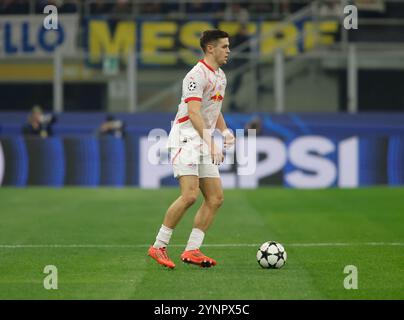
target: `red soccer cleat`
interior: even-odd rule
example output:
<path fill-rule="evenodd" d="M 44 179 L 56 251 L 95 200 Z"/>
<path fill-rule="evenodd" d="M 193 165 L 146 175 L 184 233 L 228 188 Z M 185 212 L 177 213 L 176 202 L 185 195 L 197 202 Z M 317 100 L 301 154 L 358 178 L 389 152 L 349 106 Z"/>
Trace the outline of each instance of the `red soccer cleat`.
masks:
<path fill-rule="evenodd" d="M 215 260 L 204 255 L 199 249 L 195 249 L 195 250 L 184 251 L 181 256 L 181 260 L 185 263 L 188 263 L 198 265 L 205 268 L 208 268 L 216 265 L 217 263 Z"/>
<path fill-rule="evenodd" d="M 148 255 L 155 260 L 161 265 L 162 265 L 171 269 L 173 269 L 175 266 L 174 262 L 169 259 L 166 248 L 155 248 L 152 246 L 151 246 L 148 251 Z"/>

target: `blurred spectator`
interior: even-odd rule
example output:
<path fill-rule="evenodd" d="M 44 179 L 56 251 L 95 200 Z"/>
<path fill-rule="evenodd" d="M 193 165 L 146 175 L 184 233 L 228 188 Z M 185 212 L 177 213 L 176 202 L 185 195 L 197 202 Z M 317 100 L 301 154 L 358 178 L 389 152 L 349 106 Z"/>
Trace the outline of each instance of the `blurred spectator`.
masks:
<path fill-rule="evenodd" d="M 179 9 L 180 11 L 180 6 L 178 2 L 179 1 L 173 0 L 166 0 L 161 4 L 161 8 L 162 12 L 173 13 L 178 13 Z"/>
<path fill-rule="evenodd" d="M 58 13 L 74 13 L 78 12 L 78 1 L 71 0 L 67 1 L 63 0 L 40 0 L 38 1 L 37 2 L 37 13 L 43 13 L 43 9 L 48 5 L 52 5 L 58 8 Z"/>
<path fill-rule="evenodd" d="M 0 2 L 0 13 L 5 14 L 13 13 L 12 12 L 13 6 L 15 1 L 13 0 L 4 0 Z"/>
<path fill-rule="evenodd" d="M 244 128 L 245 132 L 244 130 L 245 135 L 248 135 L 248 129 L 251 129 L 256 130 L 256 136 L 259 136 L 263 134 L 263 125 L 261 117 L 258 115 L 254 115 L 246 124 Z"/>
<path fill-rule="evenodd" d="M 255 16 L 265 17 L 266 16 L 273 13 L 274 9 L 273 3 L 271 2 L 266 3 L 262 2 L 255 2 L 257 3 L 250 4 L 249 11 L 250 12 Z"/>
<path fill-rule="evenodd" d="M 309 5 L 310 5 L 310 1 L 304 1 L 302 2 L 290 0 L 282 0 L 283 4 L 282 9 L 284 13 L 294 13 L 300 10 Z"/>
<path fill-rule="evenodd" d="M 56 122 L 56 117 L 51 114 L 44 115 L 42 109 L 39 105 L 35 105 L 32 109 L 31 113 L 28 117 L 28 123 L 23 127 L 22 132 L 25 135 L 29 135 L 38 136 L 42 138 L 46 138 L 53 135 L 52 125 Z"/>
<path fill-rule="evenodd" d="M 202 0 L 197 0 L 180 3 L 180 1 L 176 0 L 167 0 L 162 2 L 161 9 L 160 13 L 166 13 L 173 17 L 184 17 L 188 14 L 194 15 L 197 14 L 202 14 L 208 15 L 212 18 L 218 18 L 223 16 L 225 5 L 222 1 L 218 0 L 213 0 L 206 2 Z"/>
<path fill-rule="evenodd" d="M 318 12 L 320 16 L 327 17 L 340 17 L 343 13 L 343 9 L 341 5 L 341 1 L 339 0 L 327 0 L 321 3 L 320 3 Z"/>
<path fill-rule="evenodd" d="M 276 19 L 282 19 L 292 13 L 308 5 L 310 0 L 301 0 L 296 3 L 296 0 L 279 0 L 275 1 L 262 2 L 260 1 L 250 3 L 249 11 L 256 17 L 258 16 L 264 19 L 270 17 Z"/>
<path fill-rule="evenodd" d="M 222 19 L 223 17 L 226 6 L 227 5 L 223 2 L 219 0 L 214 1 L 210 2 L 210 10 L 215 18 L 220 18 Z"/>
<path fill-rule="evenodd" d="M 185 16 L 185 12 L 181 12 L 184 10 L 181 10 L 182 6 L 180 6 L 179 2 L 175 0 L 166 0 L 161 4 L 160 9 L 161 10 L 160 13 L 166 13 L 171 19 L 175 19 L 181 17 L 181 16 Z"/>
<path fill-rule="evenodd" d="M 249 62 L 249 54 L 251 50 L 250 43 L 246 44 L 250 39 L 247 28 L 247 25 L 241 25 L 237 33 L 231 38 L 230 43 L 231 47 L 237 50 L 237 46 L 243 45 L 243 49 L 238 54 L 231 58 L 230 62 L 229 67 L 237 71 L 237 69 Z M 235 96 L 239 90 L 243 78 L 244 72 L 238 72 L 234 77 L 232 84 L 230 86 L 230 92 L 232 101 L 229 106 L 230 111 L 238 111 L 238 106 L 236 102 Z"/>
<path fill-rule="evenodd" d="M 29 13 L 29 4 L 27 0 L 0 0 L 0 14 L 25 14 Z"/>
<path fill-rule="evenodd" d="M 285 16 L 289 15 L 291 13 L 291 9 L 292 5 L 289 2 L 291 1 L 287 0 L 281 0 L 279 4 L 280 8 L 279 9 L 281 13 Z M 302 8 L 306 5 L 303 3 L 301 8 Z"/>
<path fill-rule="evenodd" d="M 365 0 L 354 0 L 353 3 L 358 9 L 358 12 L 359 18 L 373 18 L 386 17 L 387 10 L 386 9 L 386 4 L 384 0 L 371 0 L 373 1 Z M 395 7 L 394 13 L 398 13 L 399 9 L 399 7 Z M 390 3 L 394 5 L 393 6 L 397 3 L 397 4 L 401 4 L 398 2 L 392 2 Z M 403 5 L 402 2 L 401 5 Z M 399 17 L 401 16 L 396 16 Z"/>
<path fill-rule="evenodd" d="M 250 18 L 248 10 L 239 3 L 228 3 L 226 7 L 224 13 L 224 19 L 228 21 L 235 21 L 240 23 L 241 24 L 246 24 L 248 23 Z"/>
<path fill-rule="evenodd" d="M 117 0 L 115 5 L 113 9 L 112 10 L 112 14 L 120 15 L 125 14 L 130 14 L 132 10 L 131 7 L 131 3 L 128 1 L 130 0 Z"/>
<path fill-rule="evenodd" d="M 169 12 L 168 8 L 169 4 L 165 4 L 167 5 L 163 7 L 165 11 L 162 10 L 162 6 L 161 3 L 157 2 L 149 2 L 147 3 L 142 3 L 141 9 L 141 13 L 143 14 L 158 15 L 164 12 Z"/>
<path fill-rule="evenodd" d="M 106 119 L 101 125 L 98 131 L 99 136 L 100 135 L 109 135 L 113 136 L 117 138 L 123 138 L 125 135 L 125 125 L 123 121 L 119 120 L 113 115 L 107 115 Z"/>
<path fill-rule="evenodd" d="M 388 18 L 403 18 L 404 16 L 404 2 L 387 2 L 383 8 L 385 11 Z"/>
<path fill-rule="evenodd" d="M 210 7 L 211 7 L 210 3 L 206 2 L 205 2 L 202 0 L 197 0 L 187 3 L 186 8 L 187 14 L 194 14 L 211 12 Z"/>
<path fill-rule="evenodd" d="M 96 1 L 91 3 L 90 6 L 90 13 L 93 14 L 97 15 L 100 14 L 107 14 L 111 12 L 113 7 L 113 4 L 111 3 L 106 3 L 105 0 L 96 0 Z"/>

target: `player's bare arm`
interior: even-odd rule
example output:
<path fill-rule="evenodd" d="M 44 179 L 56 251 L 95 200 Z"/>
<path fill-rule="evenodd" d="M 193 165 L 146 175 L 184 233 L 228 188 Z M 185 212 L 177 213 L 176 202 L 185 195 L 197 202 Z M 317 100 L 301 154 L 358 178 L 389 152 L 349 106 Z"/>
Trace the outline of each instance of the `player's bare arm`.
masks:
<path fill-rule="evenodd" d="M 220 113 L 217 120 L 216 124 L 216 128 L 222 133 L 223 132 L 227 129 L 227 126 L 222 113 Z"/>
<path fill-rule="evenodd" d="M 216 129 L 217 129 L 220 131 L 224 138 L 224 145 L 225 149 L 229 148 L 234 144 L 235 140 L 234 136 L 230 130 L 228 128 L 224 119 L 222 112 L 219 115 L 216 125 Z"/>
<path fill-rule="evenodd" d="M 188 101 L 188 114 L 193 126 L 198 133 L 201 137 L 206 143 L 210 151 L 212 158 L 212 162 L 215 164 L 220 164 L 224 159 L 223 153 L 219 149 L 215 144 L 209 134 L 206 134 L 208 130 L 207 129 L 200 113 L 201 107 L 201 103 L 198 101 Z"/>

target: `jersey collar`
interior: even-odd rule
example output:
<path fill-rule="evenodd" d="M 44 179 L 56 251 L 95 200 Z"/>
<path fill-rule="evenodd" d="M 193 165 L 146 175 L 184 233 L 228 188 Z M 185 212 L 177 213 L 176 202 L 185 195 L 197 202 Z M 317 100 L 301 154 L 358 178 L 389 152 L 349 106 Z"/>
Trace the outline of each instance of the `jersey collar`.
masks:
<path fill-rule="evenodd" d="M 216 71 L 210 66 L 202 59 L 198 61 L 205 65 L 208 69 L 215 73 Z"/>

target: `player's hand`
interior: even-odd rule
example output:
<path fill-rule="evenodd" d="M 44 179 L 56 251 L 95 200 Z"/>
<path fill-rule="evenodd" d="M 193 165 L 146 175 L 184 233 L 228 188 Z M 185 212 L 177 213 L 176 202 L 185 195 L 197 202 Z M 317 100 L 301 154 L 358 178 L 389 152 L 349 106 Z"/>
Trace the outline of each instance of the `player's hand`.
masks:
<path fill-rule="evenodd" d="M 211 149 L 211 153 L 212 163 L 218 165 L 224 161 L 224 156 L 222 151 L 213 143 L 212 144 Z"/>
<path fill-rule="evenodd" d="M 226 149 L 226 150 L 230 148 L 234 145 L 235 141 L 235 138 L 231 131 L 229 129 L 225 129 L 222 134 L 224 138 L 224 149 Z"/>

